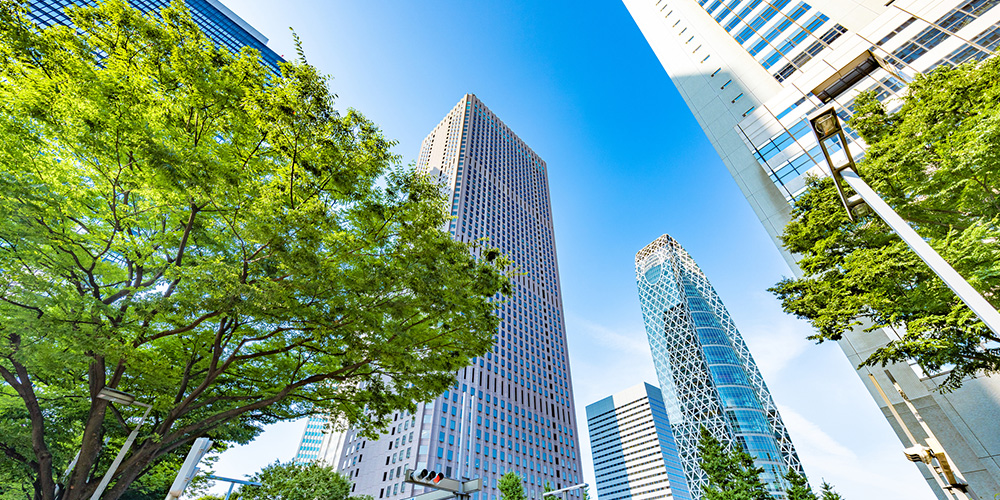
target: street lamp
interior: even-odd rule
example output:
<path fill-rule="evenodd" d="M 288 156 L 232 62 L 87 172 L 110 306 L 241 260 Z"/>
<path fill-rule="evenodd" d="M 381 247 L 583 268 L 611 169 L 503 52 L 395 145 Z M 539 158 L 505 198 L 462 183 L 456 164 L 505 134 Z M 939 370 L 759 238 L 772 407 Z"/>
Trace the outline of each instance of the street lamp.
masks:
<path fill-rule="evenodd" d="M 994 333 L 1000 335 L 1000 314 L 881 198 L 873 189 L 858 176 L 855 162 L 848 148 L 848 142 L 836 112 L 831 106 L 809 120 L 824 155 L 840 199 L 850 220 L 854 220 L 854 209 L 862 205 L 867 205 L 925 262 Z M 925 445 L 919 443 L 902 419 L 874 376 L 869 372 L 870 379 L 912 445 L 904 450 L 907 460 L 925 462 L 945 494 L 963 500 L 977 498 L 963 479 L 960 472 L 951 468 L 950 459 L 930 428 L 890 373 L 886 371 L 886 375 L 926 434 Z M 830 140 L 840 140 L 847 162 L 835 166 L 825 143 Z M 844 187 L 845 183 L 857 194 L 847 197 Z"/>
<path fill-rule="evenodd" d="M 848 142 L 835 110 L 831 107 L 809 119 L 825 158 L 839 196 L 850 220 L 854 220 L 853 210 L 864 203 L 869 207 L 900 236 L 903 240 L 986 325 L 995 334 L 1000 336 L 1000 314 L 917 233 L 865 182 L 857 175 L 855 162 L 848 148 Z M 835 166 L 825 143 L 831 139 L 840 141 L 846 157 L 846 163 Z M 847 198 L 844 187 L 844 183 L 854 190 L 856 195 Z"/>
<path fill-rule="evenodd" d="M 98 500 L 105 490 L 114 474 L 127 453 L 138 434 L 139 429 L 142 425 L 150 412 L 152 406 L 147 404 L 136 401 L 136 396 L 118 390 L 105 387 L 99 391 L 97 398 L 128 406 L 133 405 L 145 407 L 146 409 L 135 428 L 131 431 L 125 443 L 99 484 L 90 500 Z"/>

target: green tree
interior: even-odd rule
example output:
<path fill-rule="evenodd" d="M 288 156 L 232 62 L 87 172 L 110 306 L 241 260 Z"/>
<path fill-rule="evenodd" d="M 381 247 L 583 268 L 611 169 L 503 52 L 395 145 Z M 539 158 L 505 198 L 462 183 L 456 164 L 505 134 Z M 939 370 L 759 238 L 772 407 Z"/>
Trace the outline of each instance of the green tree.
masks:
<path fill-rule="evenodd" d="M 496 487 L 501 493 L 500 500 L 526 500 L 526 496 L 523 485 L 523 479 L 516 473 L 511 471 L 502 475 Z"/>
<path fill-rule="evenodd" d="M 992 58 L 977 64 L 967 64 L 951 69 L 941 68 L 912 81 L 900 110 L 890 115 L 872 92 L 861 94 L 855 101 L 855 114 L 850 123 L 870 146 L 858 167 L 859 174 L 995 307 L 1000 305 L 1000 160 L 1000 108 L 994 105 L 1000 97 L 1000 60 Z M 782 238 L 786 249 L 801 256 L 802 279 L 785 279 L 771 289 L 781 300 L 785 311 L 809 320 L 817 330 L 812 340 L 835 340 L 856 325 L 895 330 L 903 336 L 873 353 L 864 363 L 871 366 L 914 359 L 930 372 L 951 368 L 942 389 L 957 388 L 967 376 L 1000 371 L 1000 352 L 988 343 L 1000 341 L 878 217 L 870 213 L 849 221 L 829 179 L 814 179 L 796 202 Z"/>
<path fill-rule="evenodd" d="M 264 468 L 253 476 L 251 480 L 261 483 L 261 487 L 251 486 L 240 487 L 240 499 L 245 500 L 323 500 L 372 499 L 368 496 L 351 496 L 350 492 L 352 484 L 345 476 L 337 472 L 334 466 L 313 462 L 305 464 L 285 463 L 287 464 L 275 463 Z"/>
<path fill-rule="evenodd" d="M 843 500 L 841 495 L 833 490 L 833 486 L 828 483 L 824 481 L 821 486 L 821 500 Z"/>
<path fill-rule="evenodd" d="M 509 292 L 508 261 L 491 248 L 470 249 L 441 230 L 449 220 L 439 188 L 400 164 L 377 127 L 356 111 L 337 112 L 326 78 L 301 58 L 272 75 L 251 49 L 235 55 L 217 47 L 197 29 L 182 1 L 147 16 L 119 0 L 69 10 L 75 26 L 39 28 L 26 19 L 23 4 L 0 0 L 0 214 L 0 442 L 0 477 L 37 500 L 50 500 L 77 450 L 81 456 L 64 485 L 62 500 L 90 497 L 143 408 L 116 405 L 96 396 L 105 386 L 132 393 L 154 409 L 103 498 L 115 500 L 164 461 L 183 457 L 196 437 L 210 436 L 218 449 L 252 440 L 264 424 L 314 413 L 337 415 L 372 435 L 397 413 L 439 395 L 453 383 L 455 372 L 489 350 L 498 324 L 492 300 Z"/>
<path fill-rule="evenodd" d="M 698 447 L 700 466 L 708 477 L 709 483 L 702 486 L 704 500 L 771 500 L 772 498 L 758 475 L 765 470 L 754 465 L 753 458 L 738 446 L 734 446 L 729 450 L 705 428 L 702 426 Z"/>
<path fill-rule="evenodd" d="M 784 477 L 788 483 L 788 486 L 785 490 L 787 500 L 817 500 L 816 496 L 808 485 L 808 481 L 805 475 L 790 468 L 785 474 Z"/>

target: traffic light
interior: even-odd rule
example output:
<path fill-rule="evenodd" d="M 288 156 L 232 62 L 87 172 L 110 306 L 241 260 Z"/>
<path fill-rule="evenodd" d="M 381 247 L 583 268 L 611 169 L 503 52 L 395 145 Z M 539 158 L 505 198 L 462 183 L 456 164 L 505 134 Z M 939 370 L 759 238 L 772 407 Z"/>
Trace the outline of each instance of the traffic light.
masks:
<path fill-rule="evenodd" d="M 413 470 L 408 471 L 407 479 L 417 483 L 425 483 L 429 482 L 435 485 L 445 478 L 444 474 L 440 472 L 436 473 L 427 469 L 422 469 L 419 473 Z"/>
<path fill-rule="evenodd" d="M 444 490 L 459 493 L 463 491 L 462 483 L 456 480 L 446 477 L 443 473 L 425 469 L 420 471 L 410 470 L 406 471 L 404 482 L 425 486 L 440 490 Z"/>

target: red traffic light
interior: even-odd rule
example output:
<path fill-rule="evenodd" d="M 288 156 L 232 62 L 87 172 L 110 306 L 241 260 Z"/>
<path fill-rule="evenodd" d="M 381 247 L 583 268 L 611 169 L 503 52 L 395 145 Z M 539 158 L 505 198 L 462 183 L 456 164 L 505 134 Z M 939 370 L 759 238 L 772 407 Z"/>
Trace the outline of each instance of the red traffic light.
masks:
<path fill-rule="evenodd" d="M 445 477 L 444 474 L 440 472 L 433 476 L 432 482 L 436 484 L 440 482 Z"/>

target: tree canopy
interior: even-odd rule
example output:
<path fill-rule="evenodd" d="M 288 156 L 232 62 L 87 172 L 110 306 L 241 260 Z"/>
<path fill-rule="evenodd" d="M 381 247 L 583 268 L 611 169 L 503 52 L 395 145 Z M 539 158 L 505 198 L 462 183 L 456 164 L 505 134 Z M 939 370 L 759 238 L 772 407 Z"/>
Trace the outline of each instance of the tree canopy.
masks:
<path fill-rule="evenodd" d="M 502 475 L 497 484 L 497 489 L 501 492 L 500 500 L 526 500 L 526 495 L 524 489 L 522 477 L 513 471 L 509 471 Z"/>
<path fill-rule="evenodd" d="M 858 166 L 859 174 L 996 308 L 1000 303 L 1000 148 L 1000 65 L 1000 60 L 992 57 L 982 62 L 938 69 L 913 80 L 898 111 L 890 114 L 872 91 L 857 96 L 851 125 L 870 146 Z M 813 179 L 809 187 L 796 201 L 782 238 L 786 249 L 801 256 L 802 279 L 786 278 L 771 289 L 781 300 L 785 311 L 809 320 L 817 330 L 812 340 L 835 340 L 858 325 L 895 331 L 901 337 L 876 351 L 865 363 L 872 366 L 915 359 L 929 374 L 951 370 L 940 386 L 946 390 L 958 387 L 965 378 L 981 373 L 992 374 L 1000 370 L 1000 341 L 876 215 L 868 214 L 849 221 L 829 179 Z"/>
<path fill-rule="evenodd" d="M 832 485 L 824 481 L 821 486 L 821 500 L 843 500 L 842 496 L 834 490 Z"/>
<path fill-rule="evenodd" d="M 817 497 L 809 486 L 807 477 L 803 474 L 791 468 L 785 473 L 784 477 L 787 482 L 787 486 L 785 492 L 787 500 L 817 500 Z"/>
<path fill-rule="evenodd" d="M 252 476 L 251 481 L 259 482 L 262 486 L 242 486 L 239 491 L 241 500 L 349 500 L 371 500 L 370 496 L 351 496 L 350 492 L 352 484 L 345 476 L 337 472 L 335 466 L 314 462 L 305 464 L 287 463 L 273 463 Z"/>
<path fill-rule="evenodd" d="M 208 436 L 220 444 L 249 442 L 266 423 L 317 413 L 336 415 L 372 435 L 396 413 L 441 394 L 453 381 L 455 372 L 489 349 L 498 324 L 492 300 L 510 292 L 506 259 L 491 248 L 471 249 L 442 230 L 449 218 L 439 188 L 403 166 L 377 127 L 357 111 L 338 112 L 326 78 L 301 57 L 273 75 L 250 48 L 236 54 L 217 47 L 198 30 L 181 0 L 148 16 L 119 0 L 69 10 L 74 27 L 32 25 L 19 2 L 0 0 L 0 213 L 0 463 L 0 481 L 36 500 L 52 500 L 60 482 L 65 500 L 90 497 L 142 410 L 97 398 L 101 389 L 115 387 L 154 407 L 103 499 L 116 500 L 142 475 L 155 473 L 159 464 L 183 455 L 197 437 Z M 79 450 L 76 467 L 65 470 Z"/>
<path fill-rule="evenodd" d="M 702 497 L 706 500 L 771 500 L 772 498 L 759 476 L 765 469 L 756 466 L 752 457 L 737 445 L 728 449 L 703 426 L 699 440 L 698 447 L 701 469 L 705 472 L 709 480 L 708 484 L 702 485 Z"/>

